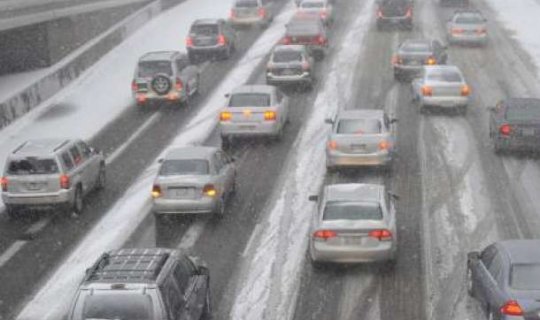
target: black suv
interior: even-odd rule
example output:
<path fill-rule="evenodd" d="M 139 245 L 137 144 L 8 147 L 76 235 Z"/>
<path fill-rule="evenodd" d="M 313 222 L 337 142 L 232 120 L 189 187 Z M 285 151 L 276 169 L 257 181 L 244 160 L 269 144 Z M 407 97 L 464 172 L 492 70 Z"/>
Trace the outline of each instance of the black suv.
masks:
<path fill-rule="evenodd" d="M 380 31 L 384 26 L 391 25 L 400 26 L 404 27 L 409 30 L 413 30 L 413 4 L 412 0 L 379 0 L 378 3 L 377 17 L 376 24 L 377 22 L 377 27 Z"/>
<path fill-rule="evenodd" d="M 189 57 L 192 63 L 196 61 L 199 56 L 217 56 L 224 59 L 228 59 L 234 51 L 236 47 L 236 33 L 230 24 L 223 19 L 200 19 L 193 22 L 186 40 L 186 46 Z"/>
<path fill-rule="evenodd" d="M 209 271 L 201 261 L 196 258 L 187 256 L 177 250 L 154 248 L 152 249 L 121 249 L 103 254 L 92 267 L 88 269 L 75 297 L 69 315 L 68 320 L 101 319 L 135 319 L 162 320 L 211 319 L 211 313 L 209 283 Z"/>

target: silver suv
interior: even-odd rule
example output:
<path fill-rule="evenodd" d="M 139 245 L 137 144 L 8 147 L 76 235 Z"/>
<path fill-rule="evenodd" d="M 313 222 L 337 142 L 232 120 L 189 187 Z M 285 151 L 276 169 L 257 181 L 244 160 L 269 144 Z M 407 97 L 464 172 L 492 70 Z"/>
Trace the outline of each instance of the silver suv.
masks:
<path fill-rule="evenodd" d="M 160 248 L 146 249 L 121 249 L 103 254 L 87 272 L 74 298 L 68 320 L 101 319 L 121 319 L 170 320 L 208 320 L 212 318 L 209 284 L 209 271 L 203 262 L 196 257 L 188 256 L 177 250 Z"/>
<path fill-rule="evenodd" d="M 4 175 L 1 179 L 2 197 L 8 216 L 12 218 L 17 218 L 23 209 L 45 209 L 59 207 L 70 210 L 76 214 L 82 213 L 83 207 L 83 197 L 92 190 L 105 187 L 105 161 L 102 153 L 91 147 L 79 139 L 72 140 L 66 139 L 37 139 L 24 142 L 9 155 L 4 170 Z"/>
<path fill-rule="evenodd" d="M 144 105 L 151 101 L 157 101 L 175 103 L 188 105 L 191 97 L 199 91 L 199 71 L 197 66 L 191 64 L 188 58 L 187 54 L 176 51 L 162 51 L 160 52 L 151 52 L 144 55 L 139 60 L 132 83 L 132 89 L 134 97 L 138 105 Z"/>

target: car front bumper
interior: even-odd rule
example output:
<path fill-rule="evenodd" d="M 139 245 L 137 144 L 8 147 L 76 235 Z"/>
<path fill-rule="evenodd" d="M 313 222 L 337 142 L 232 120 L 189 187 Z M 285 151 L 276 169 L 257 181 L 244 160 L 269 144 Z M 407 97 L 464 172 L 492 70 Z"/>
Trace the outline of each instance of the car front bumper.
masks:
<path fill-rule="evenodd" d="M 187 200 L 183 199 L 163 199 L 159 198 L 153 200 L 152 211 L 159 214 L 204 214 L 213 213 L 217 211 L 219 203 L 217 197 L 204 197 L 197 199 L 191 199 Z"/>

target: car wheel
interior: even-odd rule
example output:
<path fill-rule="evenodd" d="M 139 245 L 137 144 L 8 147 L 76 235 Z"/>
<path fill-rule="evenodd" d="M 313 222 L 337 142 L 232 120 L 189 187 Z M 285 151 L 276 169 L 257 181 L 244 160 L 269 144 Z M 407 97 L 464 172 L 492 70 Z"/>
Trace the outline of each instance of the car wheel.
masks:
<path fill-rule="evenodd" d="M 190 95 L 191 89 L 189 85 L 186 85 L 185 90 L 185 95 L 184 99 L 180 101 L 180 104 L 186 107 L 190 107 L 191 105 L 191 93 Z"/>
<path fill-rule="evenodd" d="M 13 220 L 17 220 L 20 218 L 20 214 L 19 211 L 11 206 L 6 205 L 5 210 L 6 213 L 9 219 Z"/>
<path fill-rule="evenodd" d="M 457 110 L 458 114 L 462 115 L 466 115 L 467 113 L 467 106 L 461 106 L 457 107 Z"/>
<path fill-rule="evenodd" d="M 101 190 L 105 188 L 106 182 L 106 172 L 104 164 L 100 165 L 99 173 L 98 175 L 96 187 L 97 190 Z"/>
<path fill-rule="evenodd" d="M 200 93 L 200 74 L 197 74 L 196 79 L 196 89 L 193 94 L 195 95 L 199 95 Z"/>
<path fill-rule="evenodd" d="M 232 148 L 233 139 L 232 137 L 222 136 L 221 139 L 221 146 L 223 150 L 228 150 Z"/>
<path fill-rule="evenodd" d="M 205 304 L 203 308 L 203 312 L 200 319 L 203 320 L 209 320 L 213 319 L 211 308 L 211 302 L 209 286 L 207 286 L 207 288 L 205 300 Z"/>
<path fill-rule="evenodd" d="M 502 144 L 497 142 L 498 141 L 494 141 L 494 150 L 495 154 L 499 155 L 503 153 L 503 148 Z"/>
<path fill-rule="evenodd" d="M 226 50 L 225 50 L 221 56 L 221 59 L 226 60 L 228 60 L 231 56 L 231 48 L 229 45 Z"/>
<path fill-rule="evenodd" d="M 226 202 L 224 198 L 224 196 L 222 196 L 219 200 L 218 205 L 216 209 L 215 215 L 219 218 L 221 219 L 222 218 L 225 216 Z"/>
<path fill-rule="evenodd" d="M 76 189 L 72 206 L 72 213 L 76 215 L 80 215 L 82 213 L 84 206 L 84 204 L 82 190 L 81 186 L 79 184 Z"/>
<path fill-rule="evenodd" d="M 424 115 L 427 114 L 427 110 L 425 106 L 424 106 L 419 103 L 418 105 L 419 111 L 419 113 Z"/>
<path fill-rule="evenodd" d="M 491 311 L 491 307 L 488 305 L 487 304 L 486 311 L 486 315 L 488 320 L 494 320 L 495 318 L 495 317 L 492 310 Z"/>

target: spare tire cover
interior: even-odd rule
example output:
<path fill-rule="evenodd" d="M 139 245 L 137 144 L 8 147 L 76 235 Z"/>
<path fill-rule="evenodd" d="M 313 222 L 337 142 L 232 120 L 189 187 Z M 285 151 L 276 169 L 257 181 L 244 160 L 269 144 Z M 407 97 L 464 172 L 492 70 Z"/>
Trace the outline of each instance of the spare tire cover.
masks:
<path fill-rule="evenodd" d="M 154 77 L 151 82 L 152 89 L 158 94 L 163 95 L 169 93 L 172 87 L 172 83 L 168 76 L 163 74 L 159 74 L 155 76 Z"/>

